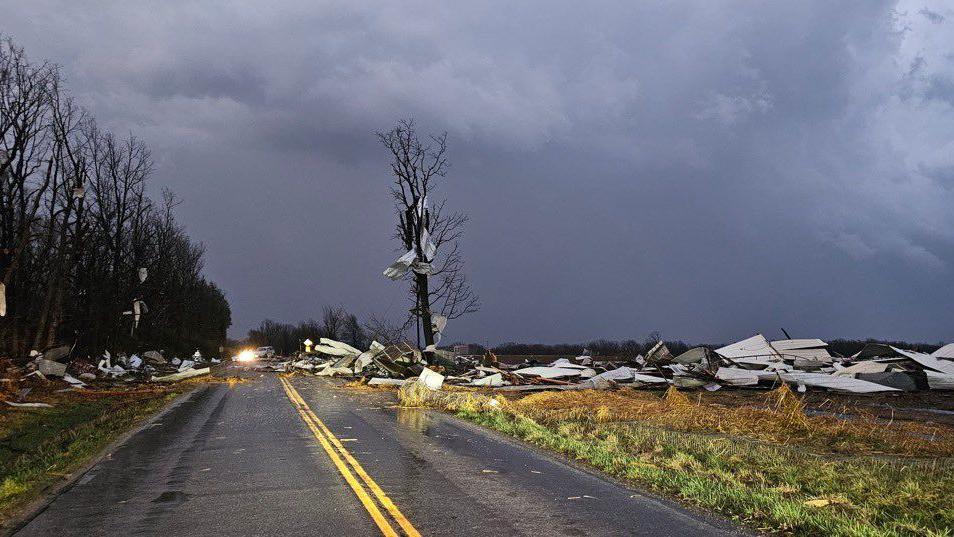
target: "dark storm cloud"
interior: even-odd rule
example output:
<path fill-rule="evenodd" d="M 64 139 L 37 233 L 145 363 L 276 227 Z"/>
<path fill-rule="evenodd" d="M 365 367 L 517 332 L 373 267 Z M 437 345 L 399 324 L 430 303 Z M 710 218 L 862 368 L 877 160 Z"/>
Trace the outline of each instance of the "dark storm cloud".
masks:
<path fill-rule="evenodd" d="M 729 2 L 451 4 L 426 1 L 363 7 L 350 2 L 277 2 L 269 6 L 228 2 L 83 5 L 45 0 L 25 4 L 0 1 L 10 33 L 34 55 L 61 63 L 77 96 L 110 128 L 144 136 L 159 160 L 158 178 L 185 198 L 181 217 L 207 248 L 210 275 L 230 293 L 239 334 L 265 316 L 290 320 L 315 315 L 326 302 L 398 317 L 407 309 L 401 288 L 379 276 L 393 256 L 386 156 L 372 134 L 412 115 L 424 130 L 449 132 L 452 170 L 443 195 L 472 218 L 463 246 L 472 281 L 482 297 L 483 311 L 450 326 L 448 338 L 485 342 L 640 337 L 652 330 L 691 340 L 723 341 L 782 326 L 799 335 L 950 339 L 954 245 L 952 54 L 951 10 L 941 2 L 804 2 L 770 5 Z"/>

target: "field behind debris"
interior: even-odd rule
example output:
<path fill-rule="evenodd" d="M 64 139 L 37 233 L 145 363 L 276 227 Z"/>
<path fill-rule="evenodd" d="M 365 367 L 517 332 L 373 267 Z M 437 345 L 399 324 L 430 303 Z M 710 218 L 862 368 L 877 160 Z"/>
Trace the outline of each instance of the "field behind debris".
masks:
<path fill-rule="evenodd" d="M 800 535 L 953 535 L 954 511 L 949 505 L 954 489 L 954 427 L 947 423 L 889 419 L 869 406 L 842 400 L 826 405 L 832 412 L 823 414 L 806 412 L 806 399 L 785 388 L 743 396 L 717 393 L 651 392 L 634 390 L 545 392 L 506 398 L 499 395 L 463 390 L 428 391 L 413 383 L 399 392 L 403 404 L 438 408 L 562 454 L 614 476 L 738 520 L 758 529 Z"/>
<path fill-rule="evenodd" d="M 58 392 L 37 390 L 31 393 L 31 399 L 53 405 L 49 408 L 24 409 L 0 408 L 0 528 L 4 527 L 16 510 L 35 500 L 50 487 L 79 468 L 137 422 L 161 409 L 167 402 L 181 393 L 183 388 L 147 388 L 143 387 L 116 391 L 100 390 Z"/>

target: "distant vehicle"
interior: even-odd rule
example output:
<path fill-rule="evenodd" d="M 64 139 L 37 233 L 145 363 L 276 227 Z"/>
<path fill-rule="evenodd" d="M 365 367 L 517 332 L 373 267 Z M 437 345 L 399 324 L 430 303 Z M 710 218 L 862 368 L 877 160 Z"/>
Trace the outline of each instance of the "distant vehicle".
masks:
<path fill-rule="evenodd" d="M 264 346 L 256 349 L 254 352 L 256 358 L 272 358 L 277 354 L 272 346 Z"/>
<path fill-rule="evenodd" d="M 275 357 L 276 353 L 273 347 L 269 346 L 264 346 L 253 350 L 249 349 L 242 350 L 240 353 L 233 357 L 233 361 L 244 362 L 249 362 L 260 359 L 269 359 Z"/>

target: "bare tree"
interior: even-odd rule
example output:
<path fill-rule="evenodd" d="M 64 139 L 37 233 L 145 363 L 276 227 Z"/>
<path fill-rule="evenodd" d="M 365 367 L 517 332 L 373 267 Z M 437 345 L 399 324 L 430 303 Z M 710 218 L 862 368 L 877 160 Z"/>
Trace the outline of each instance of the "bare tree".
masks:
<path fill-rule="evenodd" d="M 469 313 L 473 313 L 479 310 L 479 298 L 469 285 L 464 270 L 464 262 L 460 252 L 459 239 L 468 220 L 467 216 L 461 213 L 443 214 L 447 201 L 443 200 L 435 204 L 431 214 L 431 237 L 437 251 L 441 253 L 436 264 L 432 263 L 432 269 L 430 274 L 429 301 L 432 310 L 449 319 L 455 319 Z"/>
<path fill-rule="evenodd" d="M 157 207 L 146 194 L 146 184 L 153 166 L 147 147 L 135 137 L 119 139 L 97 128 L 92 119 L 68 97 L 57 68 L 47 63 L 32 64 L 11 40 L 0 39 L 0 283 L 10 306 L 0 320 L 0 354 L 25 357 L 30 348 L 42 349 L 57 343 L 74 343 L 98 353 L 107 346 L 128 352 L 141 345 L 189 353 L 197 347 L 214 352 L 224 340 L 231 316 L 223 292 L 201 276 L 203 247 L 191 241 L 172 216 L 176 200 L 168 194 Z M 122 316 L 136 298 L 143 298 L 153 306 L 132 341 L 123 326 L 133 316 Z M 139 269 L 149 267 L 145 285 L 139 278 Z"/>
<path fill-rule="evenodd" d="M 349 314 L 344 307 L 340 306 L 324 306 L 322 316 L 322 325 L 321 329 L 323 336 L 331 339 L 338 340 L 342 339 L 345 332 Z"/>
<path fill-rule="evenodd" d="M 7 38 L 0 45 L 0 283 L 13 288 L 14 304 L 18 304 L 27 291 L 17 280 L 17 269 L 22 259 L 22 255 L 37 233 L 38 218 L 57 170 L 52 156 L 51 115 L 51 91 L 58 72 L 49 64 L 33 65 L 27 61 L 22 50 Z"/>
<path fill-rule="evenodd" d="M 377 137 L 391 155 L 390 167 L 394 180 L 391 190 L 398 219 L 395 237 L 408 252 L 405 259 L 414 259 L 408 272 L 411 281 L 410 294 L 414 302 L 411 312 L 423 334 L 426 348 L 435 345 L 433 322 L 436 315 L 454 318 L 477 310 L 479 306 L 477 297 L 470 288 L 463 272 L 463 263 L 457 242 L 468 218 L 460 213 L 444 214 L 445 201 L 437 202 L 432 209 L 428 207 L 428 196 L 433 195 L 441 179 L 445 178 L 448 169 L 446 135 L 429 136 L 423 142 L 417 135 L 412 119 L 401 121 L 389 131 L 377 133 Z M 441 261 L 437 259 L 437 252 L 441 252 Z"/>
<path fill-rule="evenodd" d="M 364 324 L 363 328 L 369 339 L 373 340 L 385 345 L 394 344 L 398 343 L 404 340 L 407 329 L 407 324 L 403 325 L 396 325 L 384 319 L 372 314 Z"/>
<path fill-rule="evenodd" d="M 349 313 L 345 316 L 342 334 L 342 341 L 356 348 L 366 348 L 370 343 L 362 325 L 354 314 Z"/>

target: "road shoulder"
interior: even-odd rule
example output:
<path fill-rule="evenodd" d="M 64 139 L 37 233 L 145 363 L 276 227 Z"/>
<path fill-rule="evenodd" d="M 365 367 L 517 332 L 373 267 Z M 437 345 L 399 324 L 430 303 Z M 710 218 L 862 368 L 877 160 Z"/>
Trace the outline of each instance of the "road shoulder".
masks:
<path fill-rule="evenodd" d="M 89 457 L 71 462 L 71 466 L 75 468 L 66 475 L 36 492 L 36 497 L 22 504 L 14 505 L 11 513 L 5 514 L 6 518 L 0 525 L 0 535 L 7 536 L 12 535 L 21 529 L 46 510 L 57 497 L 68 491 L 93 468 L 139 433 L 158 421 L 184 403 L 203 391 L 209 389 L 209 385 L 196 384 L 184 386 L 167 401 L 161 402 L 160 408 L 136 419 L 132 426 L 112 434 L 106 445 Z"/>

